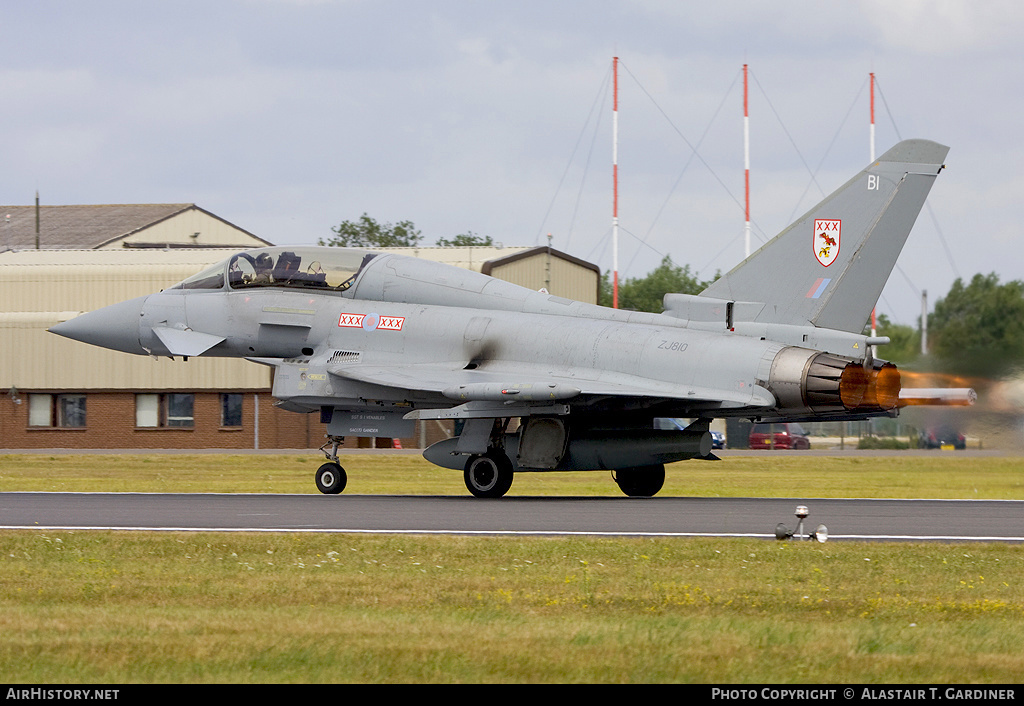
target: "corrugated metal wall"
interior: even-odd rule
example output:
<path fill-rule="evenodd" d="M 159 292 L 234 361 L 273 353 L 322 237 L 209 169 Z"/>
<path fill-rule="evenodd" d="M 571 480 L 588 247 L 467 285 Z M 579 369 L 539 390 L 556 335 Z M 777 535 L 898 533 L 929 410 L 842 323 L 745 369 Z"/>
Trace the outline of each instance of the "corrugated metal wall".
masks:
<path fill-rule="evenodd" d="M 558 257 L 547 257 L 543 252 L 529 257 L 496 266 L 491 270 L 491 276 L 535 290 L 547 287 L 549 294 L 587 303 L 597 303 L 598 273 Z"/>
<path fill-rule="evenodd" d="M 67 390 L 127 389 L 182 390 L 221 389 L 269 389 L 270 373 L 267 367 L 236 359 L 191 359 L 187 362 L 130 355 L 83 344 L 48 333 L 45 328 L 81 313 L 163 289 L 230 255 L 235 250 L 91 251 L 27 251 L 0 253 L 0 389 Z"/>
<path fill-rule="evenodd" d="M 83 312 L 158 291 L 174 284 L 212 264 L 225 259 L 238 250 L 227 249 L 189 250 L 34 250 L 0 253 L 0 308 L 7 312 Z"/>
<path fill-rule="evenodd" d="M 221 358 L 192 358 L 188 361 L 151 358 L 106 350 L 50 334 L 45 328 L 58 322 L 55 318 L 40 314 L 0 314 L 0 390 L 9 390 L 12 386 L 22 390 L 57 391 L 115 390 L 122 389 L 149 390 L 199 390 L 208 389 L 267 390 L 270 386 L 269 368 L 242 360 Z"/>

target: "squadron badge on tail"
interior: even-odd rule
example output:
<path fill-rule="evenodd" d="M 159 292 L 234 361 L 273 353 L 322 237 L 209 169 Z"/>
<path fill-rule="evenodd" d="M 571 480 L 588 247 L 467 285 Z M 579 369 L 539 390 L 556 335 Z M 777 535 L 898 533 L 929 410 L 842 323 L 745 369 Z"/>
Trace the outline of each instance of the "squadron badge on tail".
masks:
<path fill-rule="evenodd" d="M 837 219 L 814 219 L 814 233 L 812 245 L 816 258 L 822 266 L 827 267 L 833 263 L 838 255 L 840 250 L 841 220 Z"/>

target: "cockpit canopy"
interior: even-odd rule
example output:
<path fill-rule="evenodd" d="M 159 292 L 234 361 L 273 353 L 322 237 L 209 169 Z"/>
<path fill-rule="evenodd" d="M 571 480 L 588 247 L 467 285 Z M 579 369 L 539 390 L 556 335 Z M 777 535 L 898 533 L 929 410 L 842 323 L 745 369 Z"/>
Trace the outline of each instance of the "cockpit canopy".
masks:
<path fill-rule="evenodd" d="M 378 254 L 357 249 L 318 247 L 289 247 L 285 246 L 255 249 L 241 252 L 188 278 L 171 289 L 219 290 L 228 287 L 235 289 L 269 287 L 281 287 L 343 292 L 351 287 L 361 269 Z"/>

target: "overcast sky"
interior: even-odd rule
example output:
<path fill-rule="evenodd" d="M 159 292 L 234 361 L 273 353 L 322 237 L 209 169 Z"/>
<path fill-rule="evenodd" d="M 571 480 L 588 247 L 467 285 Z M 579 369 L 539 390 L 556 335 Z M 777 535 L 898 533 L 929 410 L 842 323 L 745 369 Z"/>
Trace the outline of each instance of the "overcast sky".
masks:
<path fill-rule="evenodd" d="M 734 2 L 645 1 L 213 0 L 60 2 L 0 0 L 0 140 L 3 144 L 0 203 L 31 205 L 38 189 L 43 204 L 194 203 L 273 243 L 310 244 L 331 235 L 331 226 L 366 213 L 380 221 L 412 220 L 429 242 L 471 231 L 510 246 L 544 244 L 551 232 L 554 247 L 611 269 L 611 57 L 619 56 L 620 277 L 643 276 L 666 254 L 708 278 L 743 259 L 742 65 L 750 64 L 752 218 L 756 248 L 869 163 L 869 73 L 876 73 L 877 154 L 904 138 L 923 137 L 951 146 L 948 160 L 882 297 L 878 310 L 903 323 L 916 324 L 923 289 L 933 304 L 957 278 L 996 271 L 1004 281 L 1024 278 L 1021 229 L 1024 93 L 1024 6 L 1016 0 L 901 0 Z"/>

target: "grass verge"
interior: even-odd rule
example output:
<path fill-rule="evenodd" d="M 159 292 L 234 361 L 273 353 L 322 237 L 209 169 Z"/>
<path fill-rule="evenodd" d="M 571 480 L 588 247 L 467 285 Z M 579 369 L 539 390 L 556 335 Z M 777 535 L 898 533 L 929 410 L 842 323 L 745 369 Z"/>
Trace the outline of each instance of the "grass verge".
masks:
<path fill-rule="evenodd" d="M 728 456 L 716 462 L 690 461 L 668 465 L 665 488 L 658 495 L 710 497 L 819 497 L 1024 499 L 1024 458 L 1013 456 L 966 456 L 937 452 L 932 456 L 858 455 L 827 457 L 778 452 L 755 456 Z M 0 491 L 143 492 L 203 492 L 316 493 L 312 475 L 323 460 L 314 455 L 128 454 L 66 455 L 16 454 L 0 456 Z M 346 494 L 468 494 L 460 472 L 436 467 L 417 455 L 347 455 L 341 458 L 349 476 Z M 608 472 L 518 473 L 509 495 L 621 495 Z"/>
<path fill-rule="evenodd" d="M 815 544 L 703 539 L 499 538 L 264 535 L 3 532 L 0 565 L 0 669 L 8 681 L 48 683 L 520 682 L 917 683 L 1016 682 L 1024 671 L 1024 554 L 1007 545 Z"/>

